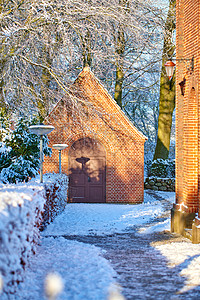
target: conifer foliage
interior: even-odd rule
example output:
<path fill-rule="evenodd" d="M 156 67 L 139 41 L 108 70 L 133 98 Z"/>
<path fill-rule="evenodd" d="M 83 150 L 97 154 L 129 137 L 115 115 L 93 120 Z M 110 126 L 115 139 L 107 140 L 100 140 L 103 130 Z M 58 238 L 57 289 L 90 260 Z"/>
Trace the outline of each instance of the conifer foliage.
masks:
<path fill-rule="evenodd" d="M 11 131 L 7 128 L 3 128 L 2 131 L 4 132 L 1 137 L 0 148 L 0 178 L 4 183 L 8 183 L 27 182 L 29 178 L 35 177 L 38 173 L 40 162 L 40 153 L 39 144 L 40 138 L 36 135 L 30 133 L 28 127 L 31 125 L 39 123 L 36 118 L 30 121 L 23 117 L 18 119 L 15 130 Z M 45 135 L 43 138 L 43 151 L 45 155 L 51 155 L 51 148 L 47 147 L 48 140 Z M 1 120 L 1 123 L 5 124 L 5 120 Z"/>

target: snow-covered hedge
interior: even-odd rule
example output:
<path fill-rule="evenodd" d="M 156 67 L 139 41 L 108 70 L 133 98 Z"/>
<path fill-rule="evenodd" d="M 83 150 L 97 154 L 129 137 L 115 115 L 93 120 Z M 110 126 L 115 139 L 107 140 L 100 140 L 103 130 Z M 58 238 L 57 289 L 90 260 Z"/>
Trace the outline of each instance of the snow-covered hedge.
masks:
<path fill-rule="evenodd" d="M 148 161 L 146 164 L 147 169 L 148 177 L 152 177 L 167 178 L 175 178 L 175 160 L 173 159 L 159 159 L 152 161 Z"/>
<path fill-rule="evenodd" d="M 48 223 L 57 214 L 64 209 L 66 202 L 67 180 L 65 175 L 60 176 L 55 174 L 51 176 L 47 174 L 44 179 L 44 184 L 41 184 L 36 181 L 32 181 L 25 184 L 0 184 L 0 273 L 3 278 L 4 285 L 3 293 L 0 297 L 2 299 L 12 299 L 12 294 L 14 294 L 18 283 L 23 280 L 23 275 L 25 267 L 28 261 L 30 254 L 36 252 L 36 246 L 39 242 L 40 234 L 39 228 L 43 222 L 43 216 L 50 215 L 50 219 L 46 220 Z"/>
<path fill-rule="evenodd" d="M 68 182 L 68 178 L 67 176 L 63 174 L 59 175 L 55 174 L 45 174 L 44 179 L 45 185 L 44 183 L 46 194 L 46 200 L 44 208 L 43 217 L 43 221 L 42 228 L 43 228 L 48 224 L 53 221 L 56 216 L 63 211 L 66 205 L 67 198 Z"/>
<path fill-rule="evenodd" d="M 23 277 L 23 271 L 27 262 L 28 257 L 30 253 L 35 251 L 35 247 L 38 242 L 39 236 L 39 232 L 38 225 L 42 223 L 41 217 L 41 213 L 43 209 L 45 201 L 45 190 L 42 185 L 32 184 L 22 184 L 16 185 L 7 185 L 3 186 L 0 194 L 0 269 L 1 275 L 3 276 L 4 288 L 4 294 L 11 294 L 15 292 L 15 289 L 18 282 L 22 281 Z M 7 299 L 6 295 L 3 299 Z"/>

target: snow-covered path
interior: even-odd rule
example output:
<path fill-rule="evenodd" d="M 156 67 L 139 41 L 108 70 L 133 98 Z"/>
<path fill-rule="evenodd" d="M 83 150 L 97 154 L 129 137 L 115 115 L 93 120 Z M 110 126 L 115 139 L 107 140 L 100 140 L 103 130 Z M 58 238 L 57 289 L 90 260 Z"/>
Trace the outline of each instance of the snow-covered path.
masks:
<path fill-rule="evenodd" d="M 58 272 L 63 278 L 65 287 L 63 292 L 58 299 L 67 300 L 104 300 L 108 299 L 109 291 L 114 283 L 122 285 L 122 292 L 126 299 L 198 299 L 200 295 L 200 245 L 192 245 L 190 241 L 159 231 L 169 229 L 169 219 L 166 215 L 166 208 L 171 206 L 170 202 L 173 202 L 174 193 L 157 192 L 158 197 L 168 198 L 168 201 L 157 200 L 151 195 L 145 192 L 145 203 L 140 205 L 115 205 L 109 204 L 105 205 L 91 204 L 70 204 L 62 214 L 42 233 L 43 237 L 37 253 L 30 261 L 30 265 L 27 269 L 25 282 L 20 285 L 17 295 L 13 295 L 13 299 L 31 299 L 35 300 L 44 299 L 43 290 L 43 284 L 46 274 L 53 271 Z"/>

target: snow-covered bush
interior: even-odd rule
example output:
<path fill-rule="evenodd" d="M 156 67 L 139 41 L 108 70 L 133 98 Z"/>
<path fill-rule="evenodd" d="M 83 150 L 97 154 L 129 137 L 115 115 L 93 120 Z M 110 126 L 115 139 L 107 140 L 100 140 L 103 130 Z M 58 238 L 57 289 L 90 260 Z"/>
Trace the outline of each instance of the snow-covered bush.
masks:
<path fill-rule="evenodd" d="M 41 229 L 42 229 L 48 224 L 53 221 L 56 216 L 63 211 L 67 203 L 68 180 L 68 177 L 64 174 L 60 174 L 51 173 L 53 174 L 47 173 L 49 174 L 44 174 L 44 183 L 46 194 L 46 200 L 44 208 L 43 217 L 43 223 Z"/>
<path fill-rule="evenodd" d="M 29 121 L 21 117 L 16 125 L 16 129 L 8 134 L 4 135 L 0 144 L 0 178 L 4 183 L 8 183 L 27 182 L 30 178 L 34 177 L 38 174 L 38 170 L 40 165 L 40 151 L 39 146 L 40 138 L 36 135 L 30 133 L 28 127 L 33 124 L 37 123 L 36 119 Z M 47 136 L 43 136 L 43 151 L 45 155 L 51 155 L 51 149 L 47 145 L 48 140 Z"/>
<path fill-rule="evenodd" d="M 6 109 L 0 108 L 0 144 L 4 140 L 6 136 L 8 136 L 10 131 L 9 126 L 9 122 L 6 111 L 4 110 Z"/>
<path fill-rule="evenodd" d="M 42 221 L 41 213 L 43 209 L 45 201 L 45 188 L 41 185 L 26 184 L 13 185 L 2 185 L 0 196 L 1 201 L 0 204 L 0 273 L 2 274 L 4 283 L 2 299 L 10 299 L 8 295 L 14 293 L 18 282 L 23 281 L 23 272 L 29 256 L 34 251 L 39 238 L 39 225 Z"/>
<path fill-rule="evenodd" d="M 170 178 L 175 178 L 175 160 L 173 159 L 165 159 L 167 160 L 162 159 L 158 159 L 151 162 L 150 160 L 147 164 L 147 168 L 148 176 L 151 177 L 151 176 L 153 177 Z"/>
<path fill-rule="evenodd" d="M 40 238 L 40 229 L 43 228 L 43 224 L 49 223 L 58 214 L 63 211 L 66 204 L 67 194 L 67 184 L 68 180 L 66 175 L 52 174 L 44 174 L 44 184 L 39 183 L 39 177 L 27 183 L 11 184 L 0 184 L 0 273 L 3 279 L 3 293 L 0 298 L 3 300 L 13 299 L 11 295 L 15 293 L 16 287 L 19 282 L 23 280 L 24 270 L 28 262 L 29 256 L 36 251 L 36 247 Z"/>

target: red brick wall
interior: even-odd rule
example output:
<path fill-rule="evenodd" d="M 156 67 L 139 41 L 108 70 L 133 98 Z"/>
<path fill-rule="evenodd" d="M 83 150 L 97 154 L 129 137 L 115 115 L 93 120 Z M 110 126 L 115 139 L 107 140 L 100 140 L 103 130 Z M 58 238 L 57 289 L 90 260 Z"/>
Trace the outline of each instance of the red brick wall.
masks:
<path fill-rule="evenodd" d="M 177 61 L 176 64 L 176 203 L 182 203 L 183 199 L 183 165 L 184 167 L 183 160 L 184 156 L 183 155 L 183 112 L 184 104 L 183 97 L 181 94 L 179 84 L 182 81 L 184 73 L 182 69 L 184 65 L 183 63 Z M 183 10 L 184 0 L 179 0 L 176 4 L 176 52 L 177 58 L 183 57 L 184 53 L 183 40 L 183 33 L 182 29 L 183 27 L 184 15 Z"/>
<path fill-rule="evenodd" d="M 75 110 L 70 109 L 74 101 L 69 103 L 69 97 L 59 102 L 49 117 L 46 122 L 55 126 L 55 130 L 49 134 L 50 146 L 56 143 L 65 143 L 70 146 L 62 151 L 62 171 L 68 174 L 68 151 L 72 144 L 77 140 L 84 137 L 89 137 L 98 141 L 103 145 L 106 151 L 106 203 L 140 203 L 143 201 L 144 185 L 144 147 L 145 137 L 136 130 L 129 122 L 127 118 L 123 114 L 120 109 L 87 67 L 81 73 L 73 88 L 78 88 L 76 95 L 88 103 L 85 109 L 88 110 L 88 114 L 81 114 L 83 103 L 75 104 Z M 44 167 L 44 172 L 58 172 L 58 151 L 54 150 L 51 158 L 45 158 Z M 90 107 L 90 102 L 93 105 Z"/>
<path fill-rule="evenodd" d="M 199 24 L 200 8 L 198 0 L 177 0 L 177 30 L 176 45 L 177 49 L 176 86 L 176 163 L 176 200 L 177 204 L 184 204 L 181 209 L 190 212 L 197 212 L 199 204 L 199 139 L 199 111 L 198 107 L 199 97 L 198 83 L 199 77 L 199 65 L 198 61 L 199 53 Z M 183 79 L 184 76 L 186 80 L 185 94 L 181 96 L 179 84 Z M 190 61 L 178 61 L 178 59 L 190 59 L 194 56 L 194 71 L 187 70 L 190 66 Z"/>

